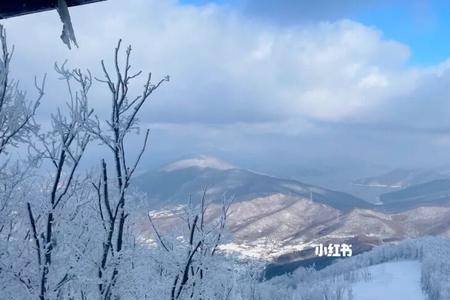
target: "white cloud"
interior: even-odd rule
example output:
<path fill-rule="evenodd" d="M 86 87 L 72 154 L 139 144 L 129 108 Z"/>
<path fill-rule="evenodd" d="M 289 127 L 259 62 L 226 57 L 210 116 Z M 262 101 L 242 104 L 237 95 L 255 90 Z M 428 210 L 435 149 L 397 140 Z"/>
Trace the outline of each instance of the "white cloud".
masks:
<path fill-rule="evenodd" d="M 231 8 L 214 5 L 198 6 L 179 5 L 176 1 L 136 0 L 127 1 L 112 0 L 101 3 L 73 9 L 73 19 L 81 48 L 70 53 L 58 39 L 60 27 L 56 13 L 52 12 L 5 21 L 10 38 L 16 46 L 15 66 L 20 77 L 25 82 L 32 82 L 32 76 L 46 71 L 51 73 L 53 62 L 69 58 L 71 64 L 91 68 L 96 75 L 101 75 L 98 62 L 103 57 L 111 60 L 113 47 L 120 36 L 135 49 L 133 65 L 142 69 L 154 71 L 155 79 L 170 73 L 172 81 L 155 94 L 155 101 L 145 109 L 144 122 L 188 124 L 225 124 L 223 126 L 252 124 L 250 131 L 263 132 L 265 127 L 271 133 L 291 128 L 296 129 L 289 132 L 303 132 L 296 127 L 310 126 L 307 120 L 329 121 L 368 120 L 385 108 L 395 109 L 395 102 L 409 97 L 437 72 L 408 67 L 409 51 L 407 46 L 392 40 L 386 40 L 379 30 L 348 20 L 304 24 L 300 26 L 273 26 L 260 20 L 247 18 Z M 53 109 L 55 103 L 62 103 L 61 94 L 62 85 L 53 80 L 48 90 L 49 109 Z M 102 91 L 94 91 L 92 103 L 100 111 L 109 104 L 109 98 Z M 442 75 L 446 67 L 435 67 Z"/>

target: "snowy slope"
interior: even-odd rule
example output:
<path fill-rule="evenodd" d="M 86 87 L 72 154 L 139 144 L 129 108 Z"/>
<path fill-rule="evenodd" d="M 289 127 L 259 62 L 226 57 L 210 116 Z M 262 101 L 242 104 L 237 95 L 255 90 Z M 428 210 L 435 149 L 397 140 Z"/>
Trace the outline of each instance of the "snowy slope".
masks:
<path fill-rule="evenodd" d="M 361 281 L 354 284 L 352 288 L 354 299 L 361 300 L 396 300 L 400 299 L 417 300 L 425 300 L 426 298 L 423 294 L 420 281 L 421 271 L 421 263 L 417 261 L 398 261 L 396 262 L 390 262 L 372 266 L 368 268 L 371 278 L 369 281 Z"/>

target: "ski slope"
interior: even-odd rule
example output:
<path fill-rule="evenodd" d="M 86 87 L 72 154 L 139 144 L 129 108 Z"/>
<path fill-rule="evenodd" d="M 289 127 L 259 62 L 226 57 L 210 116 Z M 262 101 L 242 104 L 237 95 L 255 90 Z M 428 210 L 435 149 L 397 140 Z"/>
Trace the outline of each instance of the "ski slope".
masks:
<path fill-rule="evenodd" d="M 396 261 L 372 266 L 368 268 L 371 275 L 371 281 L 361 281 L 354 284 L 352 288 L 354 299 L 359 300 L 396 300 L 400 299 L 417 300 L 425 300 L 426 298 L 421 289 L 420 279 L 421 273 L 421 264 L 417 261 Z"/>

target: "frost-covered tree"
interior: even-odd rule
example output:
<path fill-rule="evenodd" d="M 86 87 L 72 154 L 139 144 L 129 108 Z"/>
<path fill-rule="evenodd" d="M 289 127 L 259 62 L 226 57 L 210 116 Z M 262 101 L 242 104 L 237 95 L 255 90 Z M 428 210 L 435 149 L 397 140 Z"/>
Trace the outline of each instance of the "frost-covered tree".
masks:
<path fill-rule="evenodd" d="M 65 210 L 67 202 L 79 192 L 75 177 L 77 169 L 90 139 L 90 135 L 85 129 L 85 124 L 92 112 L 87 106 L 87 95 L 92 83 L 91 76 L 83 74 L 80 70 L 68 71 L 63 64 L 60 68 L 57 64 L 56 70 L 68 84 L 69 100 L 67 104 L 68 112 L 66 116 L 59 108 L 57 113 L 51 116 L 51 128 L 49 132 L 36 134 L 38 141 L 36 145 L 33 144 L 33 149 L 38 153 L 38 158 L 48 162 L 54 168 L 50 175 L 50 184 L 43 187 L 45 198 L 40 203 L 27 201 L 27 208 L 30 225 L 30 235 L 35 244 L 36 258 L 36 264 L 39 270 L 39 300 L 53 299 L 52 293 L 57 295 L 65 280 L 65 274 L 55 286 L 54 275 L 61 271 L 52 266 L 54 259 L 54 253 L 58 251 L 61 245 L 58 241 L 59 236 L 66 234 L 61 228 L 61 223 L 68 222 L 61 217 L 61 210 Z M 71 84 L 74 80 L 80 89 L 74 93 Z M 52 280 L 48 279 L 53 276 Z"/>
<path fill-rule="evenodd" d="M 19 186 L 13 196 L 16 204 L 15 209 L 9 211 L 17 219 L 7 243 L 2 250 L 2 279 L 8 279 L 8 284 L 4 288 L 5 293 L 11 295 L 8 299 L 14 299 L 18 297 L 43 300 L 50 299 L 61 299 L 67 282 L 74 278 L 70 262 L 77 260 L 73 250 L 76 246 L 78 250 L 82 248 L 79 239 L 70 239 L 79 228 L 73 228 L 73 220 L 78 213 L 82 200 L 86 199 L 82 182 L 75 174 L 90 138 L 88 133 L 84 129 L 84 124 L 91 113 L 87 107 L 87 94 L 91 84 L 91 77 L 83 75 L 80 71 L 69 72 L 63 67 L 56 66 L 56 70 L 71 87 L 71 81 L 75 81 L 80 88 L 76 93 L 72 93 L 73 87 L 69 88 L 69 101 L 67 101 L 67 114 L 58 109 L 57 113 L 51 116 L 51 129 L 47 132 L 41 132 L 34 128 L 26 134 L 34 135 L 28 143 L 33 155 L 33 165 L 39 165 L 46 169 L 46 175 L 40 175 L 29 167 L 27 177 L 18 182 Z"/>
<path fill-rule="evenodd" d="M 20 218 L 20 212 L 23 203 L 18 200 L 26 194 L 23 184 L 27 179 L 30 167 L 18 161 L 19 155 L 13 155 L 13 149 L 29 140 L 37 126 L 32 120 L 44 93 L 45 78 L 39 85 L 35 82 L 38 93 L 37 99 L 33 101 L 28 100 L 24 91 L 20 90 L 18 83 L 10 78 L 10 66 L 13 50 L 8 47 L 5 29 L 0 24 L 0 149 L 0 283 L 0 290 L 7 292 L 6 287 L 13 286 L 12 282 L 20 282 L 21 271 L 11 269 L 11 253 L 22 255 L 23 249 L 17 247 L 17 233 L 22 224 L 22 218 Z M 19 283 L 28 287 L 28 282 L 23 281 Z"/>
<path fill-rule="evenodd" d="M 6 31 L 0 23 L 0 41 L 1 45 L 0 62 L 0 155 L 5 154 L 9 147 L 15 147 L 21 142 L 27 142 L 35 125 L 32 120 L 37 108 L 44 93 L 44 86 L 45 80 L 39 85 L 35 81 L 37 90 L 39 94 L 37 100 L 33 101 L 27 100 L 25 92 L 19 89 L 18 83 L 10 79 L 10 65 L 13 52 L 9 49 L 6 38 Z"/>
<path fill-rule="evenodd" d="M 136 158 L 132 159 L 127 152 L 126 140 L 129 135 L 139 131 L 138 122 L 138 115 L 143 106 L 150 98 L 153 93 L 164 81 L 168 81 L 169 77 L 159 80 L 155 85 L 152 81 L 152 73 L 148 74 L 142 93 L 134 97 L 129 94 L 130 83 L 141 75 L 141 70 L 133 74 L 130 62 L 131 46 L 126 49 L 125 56 L 125 63 L 121 65 L 120 61 L 121 39 L 115 50 L 113 73 L 109 72 L 103 60 L 101 63 L 105 79 L 96 79 L 106 85 L 111 95 L 111 104 L 110 119 L 103 122 L 97 117 L 90 122 L 86 128 L 97 139 L 112 153 L 113 177 L 110 173 L 105 158 L 101 164 L 101 176 L 99 182 L 93 184 L 99 198 L 99 213 L 102 219 L 102 226 L 104 230 L 104 237 L 102 243 L 102 252 L 98 264 L 98 287 L 101 298 L 107 300 L 116 298 L 118 289 L 116 283 L 120 274 L 120 267 L 124 245 L 126 222 L 129 215 L 127 208 L 127 202 L 128 192 L 132 177 L 146 148 L 149 136 L 149 130 L 146 131 L 141 148 Z"/>
<path fill-rule="evenodd" d="M 13 51 L 8 47 L 5 28 L 0 23 L 0 128 L 0 178 L 1 182 L 0 189 L 0 235 L 6 227 L 13 228 L 12 224 L 13 220 L 8 216 L 8 209 L 11 204 L 11 198 L 18 185 L 22 180 L 26 173 L 22 166 L 16 163 L 12 166 L 7 166 L 11 158 L 8 152 L 21 143 L 28 141 L 36 125 L 33 121 L 33 117 L 44 93 L 44 88 L 45 80 L 39 85 L 35 81 L 38 94 L 37 100 L 31 101 L 28 100 L 25 92 L 19 89 L 18 83 L 10 78 L 10 67 Z"/>
<path fill-rule="evenodd" d="M 148 217 L 159 246 L 155 252 L 161 254 L 157 258 L 161 276 L 167 278 L 171 284 L 167 286 L 171 300 L 182 299 L 224 299 L 225 294 L 231 294 L 233 285 L 225 277 L 222 282 L 217 280 L 218 275 L 232 274 L 222 268 L 233 267 L 226 264 L 232 262 L 217 253 L 223 237 L 229 209 L 229 205 L 225 203 L 219 206 L 217 216 L 211 219 L 207 216 L 208 206 L 206 200 L 206 190 L 205 188 L 199 205 L 195 205 L 190 200 L 182 218 L 181 231 L 172 239 L 165 237 L 159 231 L 150 213 Z"/>

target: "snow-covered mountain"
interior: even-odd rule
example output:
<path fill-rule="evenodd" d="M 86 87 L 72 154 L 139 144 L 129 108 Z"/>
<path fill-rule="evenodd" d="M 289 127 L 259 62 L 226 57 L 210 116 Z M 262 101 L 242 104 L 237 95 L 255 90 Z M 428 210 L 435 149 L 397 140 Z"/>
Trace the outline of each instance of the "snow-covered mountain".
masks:
<path fill-rule="evenodd" d="M 367 209 L 356 209 L 348 213 L 341 213 L 336 217 L 331 216 L 327 222 L 303 228 L 293 235 L 291 239 L 286 240 L 281 244 L 292 250 L 297 244 L 297 251 L 283 251 L 284 247 L 280 245 L 278 255 L 274 255 L 267 269 L 271 276 L 292 271 L 301 266 L 320 265 L 328 265 L 332 260 L 314 257 L 313 246 L 321 243 L 325 244 L 332 243 L 345 243 L 352 244 L 354 254 L 361 253 L 379 245 L 426 236 L 450 236 L 450 207 L 432 206 L 426 206 L 395 213 L 390 213 Z"/>
<path fill-rule="evenodd" d="M 171 163 L 155 171 L 147 172 L 136 178 L 134 182 L 139 189 L 147 194 L 153 204 L 164 206 L 185 203 L 191 196 L 193 200 L 200 199 L 204 188 L 207 188 L 209 201 L 222 202 L 223 198 L 237 202 L 247 201 L 263 197 L 267 197 L 278 194 L 288 196 L 292 199 L 312 199 L 313 202 L 325 204 L 336 209 L 348 211 L 354 208 L 369 208 L 374 205 L 348 194 L 330 190 L 316 186 L 310 185 L 294 180 L 283 179 L 235 167 L 231 164 L 212 157 L 202 156 L 182 160 Z"/>
<path fill-rule="evenodd" d="M 166 172 L 171 172 L 184 169 L 191 168 L 204 169 L 208 169 L 227 170 L 235 168 L 233 165 L 217 158 L 205 155 L 198 155 L 200 156 L 188 158 L 173 162 L 161 168 L 161 171 Z"/>
<path fill-rule="evenodd" d="M 345 193 L 338 192 L 292 180 L 283 179 L 238 168 L 230 164 L 211 157 L 202 156 L 169 164 L 155 171 L 144 173 L 135 181 L 140 189 L 146 193 L 156 209 L 152 213 L 160 228 L 169 231 L 184 211 L 178 208 L 185 203 L 191 194 L 193 200 L 201 198 L 202 187 L 208 187 L 207 199 L 211 202 L 207 216 L 212 219 L 219 214 L 219 206 L 223 199 L 233 199 L 228 220 L 229 240 L 222 246 L 222 250 L 246 256 L 261 258 L 270 261 L 269 270 L 275 274 L 293 270 L 299 266 L 318 262 L 314 257 L 314 246 L 320 243 L 351 243 L 355 254 L 369 250 L 375 246 L 390 242 L 430 235 L 450 236 L 450 206 L 442 204 L 434 205 L 417 203 L 415 207 L 392 211 L 389 206 L 376 206 Z"/>

